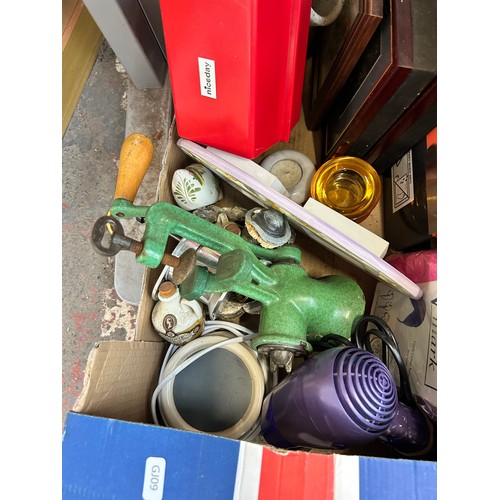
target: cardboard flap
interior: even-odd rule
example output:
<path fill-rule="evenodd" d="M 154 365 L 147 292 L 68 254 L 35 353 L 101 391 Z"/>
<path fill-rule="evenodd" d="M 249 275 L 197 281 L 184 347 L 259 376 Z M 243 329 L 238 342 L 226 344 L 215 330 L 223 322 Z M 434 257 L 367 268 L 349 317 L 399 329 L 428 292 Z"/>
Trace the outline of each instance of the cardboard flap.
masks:
<path fill-rule="evenodd" d="M 140 422 L 151 422 L 150 400 L 157 383 L 162 359 L 165 354 L 165 346 L 163 342 L 148 342 L 107 341 L 97 343 L 89 355 L 85 372 L 84 388 L 74 406 L 73 411 L 91 415 Z"/>

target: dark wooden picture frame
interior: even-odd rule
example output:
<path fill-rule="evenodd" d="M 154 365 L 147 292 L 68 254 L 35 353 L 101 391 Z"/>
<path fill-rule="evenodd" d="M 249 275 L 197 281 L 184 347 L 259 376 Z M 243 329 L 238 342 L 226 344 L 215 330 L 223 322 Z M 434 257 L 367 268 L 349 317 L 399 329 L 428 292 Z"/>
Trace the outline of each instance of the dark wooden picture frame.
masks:
<path fill-rule="evenodd" d="M 354 67 L 381 21 L 383 14 L 383 0 L 346 0 L 338 18 L 330 25 L 326 27 L 314 27 L 310 29 L 310 45 L 312 56 L 306 75 L 304 99 L 303 105 L 306 125 L 309 130 L 316 130 L 320 129 L 331 106 L 344 85 Z"/>
<path fill-rule="evenodd" d="M 389 129 L 364 158 L 369 163 L 380 173 L 382 173 L 391 167 L 423 137 L 437 126 L 437 79 L 434 79 L 424 91 L 404 113 L 393 126 Z"/>
<path fill-rule="evenodd" d="M 436 28 L 436 9 L 435 0 L 411 0 L 403 2 L 399 0 L 387 0 L 384 6 L 384 17 L 329 112 L 324 128 L 324 160 L 336 155 L 349 155 L 364 158 L 370 150 L 394 124 L 404 112 L 424 90 L 437 75 Z"/>

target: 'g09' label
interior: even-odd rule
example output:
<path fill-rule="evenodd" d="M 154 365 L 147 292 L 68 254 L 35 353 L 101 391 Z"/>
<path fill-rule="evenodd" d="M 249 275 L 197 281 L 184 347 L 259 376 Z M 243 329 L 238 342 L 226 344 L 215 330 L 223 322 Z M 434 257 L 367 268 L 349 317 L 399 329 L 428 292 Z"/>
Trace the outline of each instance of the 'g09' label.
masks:
<path fill-rule="evenodd" d="M 161 500 L 163 497 L 164 482 L 166 467 L 166 460 L 162 457 L 148 457 L 146 461 L 145 468 L 143 489 L 142 496 L 143 500 Z"/>
<path fill-rule="evenodd" d="M 200 82 L 200 89 L 201 95 L 211 98 L 217 99 L 216 82 L 215 61 L 213 60 L 198 57 L 198 62 Z"/>

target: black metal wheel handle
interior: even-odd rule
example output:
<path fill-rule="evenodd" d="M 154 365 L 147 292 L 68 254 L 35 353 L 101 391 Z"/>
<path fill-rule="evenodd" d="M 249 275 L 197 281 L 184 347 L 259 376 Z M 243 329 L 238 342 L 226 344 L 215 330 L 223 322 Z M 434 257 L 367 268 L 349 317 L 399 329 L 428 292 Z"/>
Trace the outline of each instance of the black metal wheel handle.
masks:
<path fill-rule="evenodd" d="M 128 238 L 125 237 L 123 227 L 118 219 L 112 216 L 107 215 L 99 218 L 95 223 L 92 232 L 92 237 L 91 241 L 94 248 L 99 254 L 106 256 L 113 256 L 122 250 L 128 250 L 131 244 L 127 242 Z M 109 241 L 109 245 L 106 245 L 107 241 Z"/>

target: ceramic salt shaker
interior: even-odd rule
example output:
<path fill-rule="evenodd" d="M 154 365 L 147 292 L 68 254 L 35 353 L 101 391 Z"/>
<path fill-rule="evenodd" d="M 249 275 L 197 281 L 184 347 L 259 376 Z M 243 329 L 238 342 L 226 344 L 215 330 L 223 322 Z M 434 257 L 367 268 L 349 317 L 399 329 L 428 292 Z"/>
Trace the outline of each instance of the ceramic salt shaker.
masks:
<path fill-rule="evenodd" d="M 219 180 L 208 168 L 203 165 L 195 163 L 190 165 L 183 169 L 179 169 L 174 172 L 171 185 L 172 189 L 172 194 L 178 206 L 188 211 L 190 211 L 213 204 L 222 199 L 223 194 Z"/>
<path fill-rule="evenodd" d="M 176 285 L 169 281 L 165 281 L 159 286 L 158 293 L 158 300 L 153 309 L 152 314 L 152 322 L 155 329 L 162 338 L 171 343 L 177 345 L 183 345 L 200 336 L 203 330 L 205 323 L 205 319 L 202 307 L 196 300 L 189 300 L 182 298 Z"/>

